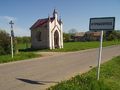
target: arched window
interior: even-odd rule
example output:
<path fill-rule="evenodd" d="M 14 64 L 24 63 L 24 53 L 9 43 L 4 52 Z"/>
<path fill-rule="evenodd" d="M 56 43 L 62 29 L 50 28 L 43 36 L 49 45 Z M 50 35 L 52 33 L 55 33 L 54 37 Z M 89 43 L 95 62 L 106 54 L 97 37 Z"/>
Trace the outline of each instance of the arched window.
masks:
<path fill-rule="evenodd" d="M 41 41 L 42 40 L 41 37 L 41 32 L 40 31 L 36 33 L 36 37 L 37 41 Z"/>

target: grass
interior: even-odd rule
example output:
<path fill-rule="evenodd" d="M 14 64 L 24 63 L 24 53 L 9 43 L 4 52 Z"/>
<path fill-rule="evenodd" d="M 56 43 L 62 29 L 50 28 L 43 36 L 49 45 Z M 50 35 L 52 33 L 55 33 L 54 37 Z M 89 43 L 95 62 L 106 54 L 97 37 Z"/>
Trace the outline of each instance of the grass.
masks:
<path fill-rule="evenodd" d="M 39 54 L 34 53 L 36 52 L 23 52 L 19 51 L 18 54 L 14 54 L 14 55 L 13 59 L 10 54 L 8 55 L 1 55 L 0 58 L 0 63 L 5 63 L 10 62 L 23 60 L 33 58 L 42 56 Z M 30 44 L 26 45 L 27 44 L 18 44 L 17 47 L 19 49 L 23 49 L 30 48 Z"/>
<path fill-rule="evenodd" d="M 70 42 L 64 43 L 64 48 L 60 49 L 48 50 L 45 51 L 52 51 L 59 52 L 63 52 L 76 51 L 88 49 L 94 48 L 98 48 L 100 43 L 101 42 L 93 41 L 95 42 L 91 41 L 93 42 Z M 103 47 L 114 45 L 120 44 L 120 40 L 119 42 L 117 41 L 107 41 L 103 42 Z"/>
<path fill-rule="evenodd" d="M 74 77 L 69 80 L 65 81 L 63 81 L 60 83 L 56 85 L 49 88 L 48 90 L 120 90 L 120 56 L 118 56 L 107 62 L 102 65 L 101 66 L 100 79 L 98 82 L 96 79 L 96 68 L 94 68 L 88 72 L 81 75 L 78 75 Z"/>
<path fill-rule="evenodd" d="M 25 44 L 27 43 L 20 43 L 18 44 L 17 45 L 18 50 L 19 49 L 24 49 L 32 47 L 31 46 L 31 44 L 29 43 Z"/>
<path fill-rule="evenodd" d="M 28 59 L 33 58 L 41 56 L 32 52 L 19 52 L 17 55 L 16 53 L 12 59 L 11 56 L 12 55 L 4 55 L 0 56 L 0 63 L 5 63 L 15 61 Z"/>
<path fill-rule="evenodd" d="M 55 49 L 51 50 L 47 49 L 39 50 L 34 50 L 37 51 L 47 51 L 60 52 L 65 52 L 76 51 L 88 49 L 94 48 L 98 48 L 100 43 L 101 42 L 96 41 L 93 41 L 89 42 L 64 42 L 64 48 L 60 49 Z M 120 44 L 120 41 L 104 41 L 103 43 L 103 47 L 114 45 L 116 45 Z M 23 51 L 27 48 L 26 45 L 27 44 L 18 44 L 18 49 L 22 49 Z M 30 44 L 28 44 L 28 48 L 30 48 Z M 31 49 L 27 50 L 30 51 L 30 50 Z M 34 51 L 33 49 L 32 51 Z"/>

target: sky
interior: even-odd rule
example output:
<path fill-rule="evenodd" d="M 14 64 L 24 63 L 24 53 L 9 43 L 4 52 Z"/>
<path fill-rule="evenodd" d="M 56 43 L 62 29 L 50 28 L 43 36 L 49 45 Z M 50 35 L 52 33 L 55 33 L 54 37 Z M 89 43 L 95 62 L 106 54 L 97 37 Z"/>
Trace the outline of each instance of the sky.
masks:
<path fill-rule="evenodd" d="M 61 18 L 63 22 L 63 30 L 64 32 L 68 32 L 71 29 L 75 29 L 79 32 L 82 32 L 89 31 L 89 20 L 90 18 L 99 17 L 114 17 L 116 18 L 115 27 L 116 30 L 120 30 L 120 0 L 0 0 L 0 29 L 6 30 L 9 34 L 10 32 L 10 26 L 9 24 L 10 20 L 13 20 L 14 24 L 14 30 L 15 36 L 30 36 L 30 30 L 29 28 L 39 19 L 48 17 L 48 15 L 52 16 L 52 15 L 54 8 L 58 11 L 58 14 Z"/>

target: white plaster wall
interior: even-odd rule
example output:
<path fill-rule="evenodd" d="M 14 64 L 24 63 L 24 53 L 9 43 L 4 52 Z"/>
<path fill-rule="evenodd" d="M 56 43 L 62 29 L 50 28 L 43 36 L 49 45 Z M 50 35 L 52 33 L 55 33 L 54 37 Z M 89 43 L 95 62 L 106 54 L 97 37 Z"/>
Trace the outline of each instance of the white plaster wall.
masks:
<path fill-rule="evenodd" d="M 61 22 L 61 48 L 63 48 L 63 24 Z"/>
<path fill-rule="evenodd" d="M 49 42 L 48 35 L 49 37 L 49 33 L 47 29 L 48 28 L 36 28 L 38 29 L 31 30 L 31 34 L 32 40 L 31 39 L 32 47 L 32 48 L 39 49 L 44 48 L 48 48 L 49 47 L 49 43 L 47 42 Z M 40 31 L 41 33 L 41 41 L 38 41 L 36 37 L 37 31 Z"/>
<path fill-rule="evenodd" d="M 61 40 L 62 42 L 61 38 L 62 40 L 61 35 L 62 37 L 61 33 L 62 34 L 61 30 L 61 26 L 59 24 L 57 20 L 54 20 L 51 24 L 50 22 L 50 26 L 51 30 L 50 28 L 51 34 L 51 41 L 50 39 L 51 43 L 51 48 L 54 49 L 55 48 L 54 43 L 54 33 L 57 29 L 59 36 L 59 48 L 62 48 L 62 44 Z"/>

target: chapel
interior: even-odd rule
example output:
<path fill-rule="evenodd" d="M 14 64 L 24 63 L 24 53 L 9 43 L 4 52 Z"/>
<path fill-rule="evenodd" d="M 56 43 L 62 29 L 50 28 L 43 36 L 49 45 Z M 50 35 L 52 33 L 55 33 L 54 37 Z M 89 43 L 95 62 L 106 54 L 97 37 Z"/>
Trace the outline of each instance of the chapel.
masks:
<path fill-rule="evenodd" d="M 31 48 L 38 49 L 48 48 L 48 49 L 63 48 L 63 23 L 60 17 L 60 20 L 58 17 L 58 11 L 57 13 L 56 9 L 54 9 L 53 14 L 53 16 L 52 17 L 48 16 L 48 18 L 39 19 L 32 25 L 30 29 L 31 31 Z"/>

